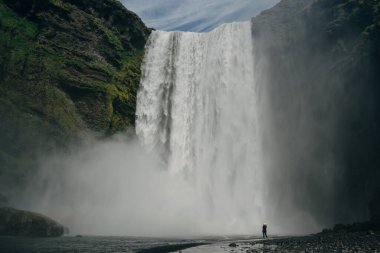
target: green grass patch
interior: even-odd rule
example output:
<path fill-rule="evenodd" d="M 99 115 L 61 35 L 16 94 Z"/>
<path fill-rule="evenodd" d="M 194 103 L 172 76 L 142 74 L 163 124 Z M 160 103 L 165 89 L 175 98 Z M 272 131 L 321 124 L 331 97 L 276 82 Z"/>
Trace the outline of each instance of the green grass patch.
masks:
<path fill-rule="evenodd" d="M 122 43 L 120 39 L 119 32 L 114 28 L 110 28 L 105 25 L 99 20 L 95 18 L 94 17 L 93 21 L 97 26 L 104 34 L 106 37 L 108 42 L 112 45 L 113 45 L 116 50 L 120 55 L 124 50 Z"/>
<path fill-rule="evenodd" d="M 76 7 L 71 4 L 61 0 L 50 0 L 51 3 L 56 6 L 66 10 L 71 11 L 75 9 L 75 8 Z"/>

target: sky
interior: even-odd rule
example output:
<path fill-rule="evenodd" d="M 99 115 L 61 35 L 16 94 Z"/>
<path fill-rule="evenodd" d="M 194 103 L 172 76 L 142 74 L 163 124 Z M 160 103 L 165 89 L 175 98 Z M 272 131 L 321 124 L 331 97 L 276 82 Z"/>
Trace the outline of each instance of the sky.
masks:
<path fill-rule="evenodd" d="M 135 12 L 140 16 L 147 26 L 158 30 L 173 31 L 177 30 L 182 31 L 189 31 L 200 32 L 209 31 L 221 24 L 236 21 L 244 21 L 248 20 L 262 11 L 275 5 L 280 0 L 121 0 L 128 9 Z"/>

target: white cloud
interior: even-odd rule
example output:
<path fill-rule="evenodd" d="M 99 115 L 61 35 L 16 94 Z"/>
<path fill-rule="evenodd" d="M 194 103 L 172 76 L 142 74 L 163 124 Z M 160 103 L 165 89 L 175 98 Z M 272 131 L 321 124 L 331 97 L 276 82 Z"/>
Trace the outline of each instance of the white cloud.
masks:
<path fill-rule="evenodd" d="M 161 30 L 203 31 L 209 31 L 222 23 L 248 20 L 262 11 L 271 7 L 280 0 L 121 0 L 127 8 L 137 13 L 149 27 L 155 28 Z"/>

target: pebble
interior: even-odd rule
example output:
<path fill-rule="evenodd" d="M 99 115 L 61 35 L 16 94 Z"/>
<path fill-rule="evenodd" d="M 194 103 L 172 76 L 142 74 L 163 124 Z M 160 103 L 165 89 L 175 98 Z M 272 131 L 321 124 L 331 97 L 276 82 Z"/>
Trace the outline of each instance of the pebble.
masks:
<path fill-rule="evenodd" d="M 356 232 L 358 233 L 335 233 L 324 235 L 325 234 L 293 238 L 271 239 L 261 240 L 252 242 L 248 242 L 240 246 L 245 250 L 242 252 L 251 253 L 282 253 L 286 252 L 297 253 L 311 253 L 326 252 L 349 253 L 364 253 L 369 252 L 380 253 L 380 234 L 376 233 L 369 235 L 366 233 Z"/>

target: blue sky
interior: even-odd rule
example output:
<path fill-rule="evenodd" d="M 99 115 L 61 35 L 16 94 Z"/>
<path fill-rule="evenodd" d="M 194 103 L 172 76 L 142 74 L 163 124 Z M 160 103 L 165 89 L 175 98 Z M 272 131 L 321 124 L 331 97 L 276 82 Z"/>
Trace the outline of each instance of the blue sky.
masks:
<path fill-rule="evenodd" d="M 262 11 L 271 7 L 276 4 L 280 0 L 121 0 L 127 8 L 135 12 L 141 17 L 148 27 L 170 31 L 174 30 L 189 31 L 194 31 L 198 32 L 211 30 L 222 23 L 248 20 Z"/>

